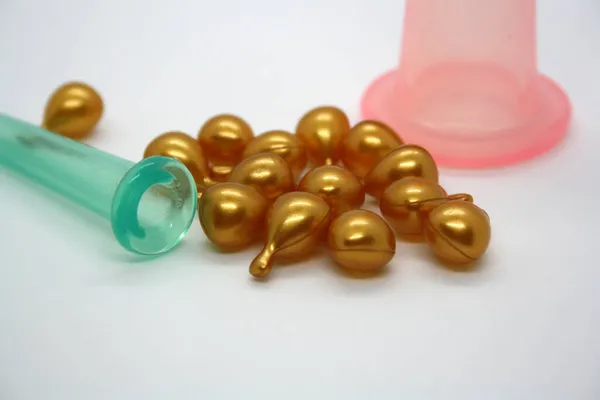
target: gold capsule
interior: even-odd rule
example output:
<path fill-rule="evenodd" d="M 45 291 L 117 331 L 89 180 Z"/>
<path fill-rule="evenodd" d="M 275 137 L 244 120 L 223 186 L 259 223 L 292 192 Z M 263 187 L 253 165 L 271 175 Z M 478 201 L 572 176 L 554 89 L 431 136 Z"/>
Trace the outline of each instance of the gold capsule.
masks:
<path fill-rule="evenodd" d="M 388 224 L 379 216 L 372 212 L 364 210 L 352 210 L 339 216 L 331 223 L 328 234 L 328 245 L 332 258 L 343 270 L 355 276 L 362 277 L 369 276 L 380 272 L 383 268 L 395 256 L 396 244 L 394 235 Z"/>
<path fill-rule="evenodd" d="M 243 155 L 243 160 L 253 155 L 263 153 L 273 153 L 279 156 L 288 163 L 296 179 L 301 173 L 307 165 L 307 160 L 306 151 L 304 145 L 297 136 L 291 134 L 285 131 L 277 130 L 273 130 L 262 134 L 254 138 L 245 149 Z"/>
<path fill-rule="evenodd" d="M 364 203 L 365 195 L 362 185 L 354 175 L 349 171 L 338 166 L 322 166 L 313 169 L 304 176 L 298 185 L 298 190 L 314 194 L 324 199 L 330 206 L 333 217 L 350 210 L 358 208 Z"/>
<path fill-rule="evenodd" d="M 253 132 L 249 125 L 242 119 L 234 115 L 226 114 L 222 114 L 210 118 L 200 129 L 198 135 L 198 140 L 207 157 L 208 161 L 214 165 L 235 165 L 241 160 L 244 149 L 253 138 Z"/>
<path fill-rule="evenodd" d="M 371 171 L 380 160 L 392 151 L 401 146 L 403 142 L 399 136 L 388 126 L 381 122 L 369 120 L 365 120 L 355 125 L 350 131 L 342 146 L 342 159 L 345 165 L 353 174 L 362 179 Z"/>
<path fill-rule="evenodd" d="M 364 183 L 365 191 L 376 198 L 379 199 L 387 187 L 393 182 L 410 176 L 421 177 L 436 183 L 438 182 L 438 169 L 430 153 L 420 146 L 414 145 L 404 145 L 385 156 L 369 173 L 365 178 Z"/>
<path fill-rule="evenodd" d="M 310 162 L 315 166 L 336 164 L 340 161 L 341 149 L 342 143 L 349 133 L 350 127 L 348 118 L 344 112 L 336 107 L 326 106 L 316 108 L 308 112 L 301 118 L 296 127 L 296 134 L 300 140 L 304 143 Z"/>
<path fill-rule="evenodd" d="M 260 153 L 244 160 L 233 169 L 229 178 L 229 182 L 235 182 L 247 185 L 259 191 L 267 200 L 272 201 L 284 193 L 294 190 L 294 181 L 292 173 L 287 163 L 280 157 L 271 153 Z"/>
<path fill-rule="evenodd" d="M 441 204 L 430 212 L 425 225 L 425 236 L 430 247 L 436 255 L 450 267 L 456 269 L 465 269 L 484 254 L 489 244 L 491 237 L 491 229 L 489 217 L 482 209 L 467 201 L 455 200 Z"/>
<path fill-rule="evenodd" d="M 313 194 L 301 192 L 291 192 L 283 195 L 274 202 L 271 210 L 268 224 L 266 245 L 261 252 L 252 262 L 250 266 L 250 272 L 254 277 L 263 278 L 269 275 L 276 259 L 297 259 L 309 255 L 325 234 L 330 220 L 330 212 L 329 207 L 323 199 Z"/>
<path fill-rule="evenodd" d="M 255 241 L 263 238 L 262 230 L 268 205 L 268 201 L 254 189 L 244 185 L 226 182 L 217 184 L 207 189 L 200 199 L 198 205 L 198 213 L 202 228 L 209 240 L 223 251 L 234 251 L 241 250 Z"/>
<path fill-rule="evenodd" d="M 227 165 L 212 165 L 208 168 L 210 168 L 210 175 L 212 179 L 216 182 L 224 182 L 228 180 L 235 166 Z"/>
<path fill-rule="evenodd" d="M 382 214 L 400 237 L 410 240 L 422 240 L 424 231 L 424 223 L 423 219 L 427 217 L 426 210 L 421 206 L 428 201 L 435 201 L 446 198 L 446 191 L 436 183 L 426 179 L 417 177 L 407 177 L 392 183 L 384 192 L 380 200 L 380 206 Z"/>
<path fill-rule="evenodd" d="M 74 139 L 82 139 L 90 135 L 102 116 L 104 107 L 102 98 L 96 90 L 87 84 L 80 82 L 69 82 L 56 89 L 51 95 L 46 105 L 43 120 L 42 127 L 55 133 Z"/>
<path fill-rule="evenodd" d="M 192 175 L 200 192 L 215 183 L 210 177 L 210 171 L 202 150 L 197 141 L 191 136 L 179 131 L 171 131 L 162 134 L 155 138 L 149 143 L 144 152 L 144 159 L 153 156 L 164 156 L 174 158 L 183 163 L 188 169 Z"/>

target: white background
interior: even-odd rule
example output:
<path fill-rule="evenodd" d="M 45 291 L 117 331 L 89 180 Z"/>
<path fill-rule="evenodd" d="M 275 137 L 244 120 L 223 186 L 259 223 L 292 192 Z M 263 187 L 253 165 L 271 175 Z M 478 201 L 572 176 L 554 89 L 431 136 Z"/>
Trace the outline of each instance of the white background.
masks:
<path fill-rule="evenodd" d="M 533 161 L 505 169 L 473 172 L 442 170 L 442 182 L 450 192 L 469 191 L 493 219 L 493 242 L 480 272 L 456 275 L 438 268 L 423 245 L 401 243 L 387 275 L 363 282 L 338 275 L 324 251 L 307 262 L 275 270 L 267 284 L 250 280 L 247 265 L 259 248 L 225 256 L 213 251 L 196 222 L 181 247 L 166 256 L 146 261 L 126 254 L 111 237 L 109 226 L 57 198 L 43 196 L 33 187 L 0 169 L 0 399 L 528 399 L 600 399 L 600 263 L 597 258 L 600 190 L 600 3 L 596 0 L 541 0 L 539 6 L 540 68 L 564 85 L 574 104 L 574 122 L 568 139 L 552 152 Z M 77 79 L 94 84 L 105 98 L 106 112 L 92 145 L 132 160 L 139 160 L 147 143 L 162 131 L 180 129 L 193 134 L 210 115 L 223 112 L 239 113 L 259 132 L 275 128 L 292 129 L 302 112 L 323 102 L 342 106 L 356 122 L 360 95 L 372 78 L 396 64 L 403 2 L 397 0 L 209 1 L 166 1 L 0 0 L 0 111 L 38 123 L 47 95 L 61 82 Z"/>

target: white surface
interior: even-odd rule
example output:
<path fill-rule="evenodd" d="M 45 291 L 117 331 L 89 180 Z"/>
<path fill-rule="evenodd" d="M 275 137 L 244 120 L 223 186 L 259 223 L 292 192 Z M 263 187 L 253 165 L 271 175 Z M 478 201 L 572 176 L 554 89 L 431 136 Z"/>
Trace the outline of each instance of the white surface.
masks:
<path fill-rule="evenodd" d="M 164 257 L 141 263 L 124 253 L 110 236 L 108 226 L 100 230 L 84 212 L 73 212 L 65 202 L 44 196 L 0 169 L 0 399 L 332 399 L 599 399 L 600 391 L 600 263 L 597 258 L 600 126 L 600 3 L 596 0 L 541 0 L 539 20 L 541 69 L 559 81 L 571 96 L 575 112 L 572 132 L 561 148 L 535 161 L 506 169 L 481 172 L 442 171 L 442 183 L 451 191 L 469 191 L 493 218 L 493 241 L 483 269 L 476 274 L 456 275 L 435 267 L 423 246 L 400 243 L 388 275 L 370 281 L 350 280 L 335 273 L 324 253 L 300 265 L 275 270 L 269 283 L 259 284 L 249 279 L 247 265 L 258 249 L 220 256 L 209 247 L 197 222 L 181 247 Z M 139 159 L 148 140 L 167 129 L 183 129 L 193 134 L 205 119 L 218 112 L 237 112 L 249 120 L 257 132 L 273 128 L 291 129 L 302 112 L 323 102 L 341 105 L 357 122 L 359 96 L 371 79 L 396 63 L 402 2 L 394 0 L 221 1 L 149 1 L 1 0 L 0 5 L 0 107 L 2 111 L 33 122 L 39 121 L 46 97 L 59 83 L 77 78 L 91 83 L 102 91 L 107 107 L 100 131 L 89 143 L 129 159 Z"/>

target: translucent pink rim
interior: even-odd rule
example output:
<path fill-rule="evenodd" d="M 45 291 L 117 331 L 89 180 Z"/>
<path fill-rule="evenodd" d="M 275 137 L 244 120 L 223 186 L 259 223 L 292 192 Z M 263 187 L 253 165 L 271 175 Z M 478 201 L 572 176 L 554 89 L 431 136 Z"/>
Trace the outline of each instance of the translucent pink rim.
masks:
<path fill-rule="evenodd" d="M 422 145 L 430 151 L 438 164 L 442 166 L 468 168 L 493 168 L 518 163 L 535 157 L 555 147 L 566 135 L 571 117 L 571 104 L 565 92 L 550 78 L 540 75 L 538 103 L 540 110 L 536 118 L 525 125 L 506 130 L 488 132 L 483 136 L 476 138 L 446 131 L 442 132 L 416 125 L 409 120 L 400 116 L 398 112 L 395 79 L 398 74 L 398 70 L 392 70 L 377 78 L 366 90 L 361 101 L 361 111 L 363 118 L 382 121 L 395 129 L 405 142 Z"/>

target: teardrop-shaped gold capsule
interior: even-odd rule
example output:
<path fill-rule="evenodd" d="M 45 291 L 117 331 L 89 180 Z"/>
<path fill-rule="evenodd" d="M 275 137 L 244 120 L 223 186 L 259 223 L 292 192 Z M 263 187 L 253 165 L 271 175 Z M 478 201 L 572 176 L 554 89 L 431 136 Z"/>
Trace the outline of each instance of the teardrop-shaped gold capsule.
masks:
<path fill-rule="evenodd" d="M 457 200 L 446 202 L 429 213 L 425 227 L 425 236 L 430 247 L 441 260 L 447 263 L 447 266 L 453 269 L 468 269 L 471 264 L 482 256 L 488 248 L 491 237 L 491 230 L 490 221 L 487 213 L 475 205 L 466 201 Z"/>
<path fill-rule="evenodd" d="M 245 159 L 253 155 L 261 153 L 273 153 L 279 156 L 287 162 L 291 169 L 296 179 L 306 167 L 307 161 L 306 151 L 304 145 L 297 136 L 291 134 L 285 131 L 277 130 L 266 132 L 254 138 L 244 150 L 243 157 Z"/>
<path fill-rule="evenodd" d="M 396 241 L 390 226 L 379 216 L 372 212 L 364 210 L 352 210 L 336 218 L 330 225 L 328 236 L 328 245 L 332 258 L 343 270 L 357 277 L 364 277 L 376 274 L 394 257 L 396 249 Z"/>
<path fill-rule="evenodd" d="M 384 192 L 380 200 L 380 206 L 382 214 L 400 237 L 410 240 L 422 240 L 424 232 L 424 223 L 423 219 L 426 218 L 426 211 L 419 206 L 425 202 L 446 198 L 446 191 L 436 183 L 426 179 L 417 177 L 407 177 L 392 183 Z"/>
<path fill-rule="evenodd" d="M 323 166 L 312 169 L 304 176 L 298 185 L 298 190 L 314 194 L 324 199 L 329 205 L 334 217 L 350 210 L 358 208 L 364 203 L 365 195 L 362 185 L 354 175 L 349 171 L 338 166 Z"/>
<path fill-rule="evenodd" d="M 42 127 L 55 133 L 74 139 L 81 139 L 91 134 L 103 114 L 103 101 L 98 92 L 90 86 L 81 82 L 70 82 L 61 86 L 54 91 L 47 102 L 44 113 Z"/>
<path fill-rule="evenodd" d="M 415 145 L 404 145 L 385 156 L 369 173 L 365 178 L 364 183 L 365 191 L 369 194 L 378 199 L 380 198 L 386 188 L 393 182 L 410 176 L 421 177 L 436 183 L 438 182 L 438 169 L 430 153 L 422 147 Z"/>
<path fill-rule="evenodd" d="M 296 259 L 310 254 L 326 232 L 330 219 L 330 212 L 329 207 L 323 199 L 313 194 L 301 192 L 291 192 L 281 196 L 273 203 L 268 224 L 266 245 L 261 252 L 252 262 L 250 266 L 250 272 L 254 277 L 261 278 L 268 276 L 271 271 L 275 259 Z"/>
<path fill-rule="evenodd" d="M 287 163 L 280 157 L 271 153 L 260 153 L 244 160 L 234 168 L 229 178 L 229 182 L 235 182 L 247 185 L 257 190 L 270 201 L 274 200 L 284 193 L 294 190 L 294 181 L 292 173 Z"/>
<path fill-rule="evenodd" d="M 348 136 L 342 146 L 342 160 L 344 164 L 353 174 L 362 179 L 371 171 L 380 160 L 392 151 L 401 146 L 403 142 L 396 132 L 388 126 L 381 122 L 369 120 L 365 120 L 355 125 L 350 131 Z"/>
<path fill-rule="evenodd" d="M 244 149 L 253 138 L 253 132 L 250 126 L 244 120 L 237 116 L 229 114 L 222 114 L 210 118 L 200 129 L 198 135 L 198 140 L 209 162 L 214 165 L 235 165 L 241 160 Z"/>
<path fill-rule="evenodd" d="M 349 133 L 350 127 L 348 118 L 344 112 L 336 107 L 328 106 L 316 108 L 308 112 L 301 118 L 296 127 L 296 134 L 300 140 L 304 143 L 310 162 L 316 166 L 337 164 L 340 160 L 342 143 Z"/>
<path fill-rule="evenodd" d="M 225 182 L 216 184 L 207 189 L 200 199 L 198 205 L 198 212 L 202 228 L 209 240 L 223 251 L 237 251 L 264 237 L 261 231 L 264 226 L 264 221 L 268 205 L 267 200 L 255 190 L 247 186 L 236 183 Z"/>
<path fill-rule="evenodd" d="M 177 159 L 185 165 L 193 176 L 199 191 L 201 192 L 208 187 L 215 183 L 210 177 L 210 171 L 199 143 L 191 136 L 179 131 L 170 131 L 162 134 L 153 139 L 146 148 L 144 154 L 144 158 L 160 155 Z"/>

